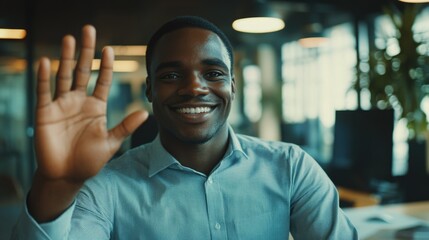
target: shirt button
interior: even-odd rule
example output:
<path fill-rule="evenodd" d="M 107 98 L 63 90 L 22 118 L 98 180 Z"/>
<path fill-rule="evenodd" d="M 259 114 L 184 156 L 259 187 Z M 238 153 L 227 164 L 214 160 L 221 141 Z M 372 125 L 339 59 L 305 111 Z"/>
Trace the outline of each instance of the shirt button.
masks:
<path fill-rule="evenodd" d="M 207 180 L 209 184 L 212 184 L 213 183 L 213 179 L 210 177 L 209 176 L 208 180 Z"/>
<path fill-rule="evenodd" d="M 218 223 L 216 223 L 214 227 L 215 227 L 216 230 L 220 230 L 221 229 L 221 225 Z"/>

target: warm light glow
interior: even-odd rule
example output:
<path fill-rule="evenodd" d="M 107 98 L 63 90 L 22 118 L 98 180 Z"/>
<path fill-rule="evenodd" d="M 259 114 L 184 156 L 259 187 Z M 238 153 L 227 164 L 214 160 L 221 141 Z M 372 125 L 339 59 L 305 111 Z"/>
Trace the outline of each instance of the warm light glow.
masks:
<path fill-rule="evenodd" d="M 118 45 L 114 46 L 109 46 L 112 47 L 116 56 L 145 56 L 147 46 L 145 45 Z"/>
<path fill-rule="evenodd" d="M 10 62 L 10 66 L 11 70 L 15 71 L 16 72 L 21 72 L 25 71 L 25 70 L 27 66 L 27 61 L 23 59 L 16 59 Z"/>
<path fill-rule="evenodd" d="M 3 60 L 0 60 L 0 71 L 5 72 L 16 73 L 24 72 L 27 66 L 27 61 L 24 59 L 15 58 L 9 59 L 11 58 L 7 58 Z"/>
<path fill-rule="evenodd" d="M 116 72 L 133 72 L 137 70 L 139 66 L 139 64 L 137 61 L 131 60 L 115 60 L 113 66 L 113 71 Z M 92 70 L 96 71 L 100 69 L 101 60 L 99 59 L 94 59 L 92 63 Z"/>
<path fill-rule="evenodd" d="M 247 18 L 239 19 L 235 20 L 232 24 L 233 29 L 237 31 L 251 33 L 264 33 L 273 32 L 281 30 L 285 27 L 285 24 L 283 20 L 278 18 L 268 17 L 250 17 L 252 18 Z"/>
<path fill-rule="evenodd" d="M 319 47 L 326 43 L 327 42 L 327 38 L 325 37 L 310 37 L 306 38 L 302 38 L 298 40 L 299 44 L 303 47 L 308 48 L 312 48 Z"/>
<path fill-rule="evenodd" d="M 24 39 L 26 35 L 26 30 L 22 29 L 12 29 L 0 28 L 0 39 Z"/>
<path fill-rule="evenodd" d="M 137 61 L 131 60 L 115 60 L 113 64 L 113 71 L 116 72 L 133 72 L 137 71 L 139 67 L 139 63 Z M 99 59 L 94 59 L 92 63 L 92 67 L 91 70 L 96 71 L 100 70 L 101 60 Z M 57 71 L 59 67 L 59 60 L 52 60 L 51 63 L 51 70 L 53 71 Z"/>
<path fill-rule="evenodd" d="M 407 3 L 428 3 L 429 1 L 429 0 L 399 0 L 399 1 Z"/>

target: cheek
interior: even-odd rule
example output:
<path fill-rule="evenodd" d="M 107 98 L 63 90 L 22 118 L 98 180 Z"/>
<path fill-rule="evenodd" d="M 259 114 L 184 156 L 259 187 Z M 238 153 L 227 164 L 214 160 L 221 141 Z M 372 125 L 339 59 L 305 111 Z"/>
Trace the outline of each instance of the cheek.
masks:
<path fill-rule="evenodd" d="M 234 98 L 234 94 L 232 90 L 231 85 L 227 84 L 218 87 L 218 95 L 220 96 L 227 101 L 229 100 L 233 100 Z"/>
<path fill-rule="evenodd" d="M 174 94 L 176 90 L 175 89 L 174 87 L 170 85 L 156 84 L 153 89 L 152 92 L 152 97 L 154 100 L 155 101 L 161 102 L 163 101 Z"/>

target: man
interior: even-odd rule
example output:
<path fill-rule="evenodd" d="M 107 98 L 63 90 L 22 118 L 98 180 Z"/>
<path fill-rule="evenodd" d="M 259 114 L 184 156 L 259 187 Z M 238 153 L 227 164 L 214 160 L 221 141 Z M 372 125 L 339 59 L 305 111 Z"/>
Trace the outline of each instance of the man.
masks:
<path fill-rule="evenodd" d="M 61 63 L 57 77 L 55 96 L 51 99 L 49 85 L 49 65 L 47 59 L 42 59 L 39 67 L 36 124 L 36 148 L 38 167 L 25 209 L 14 231 L 13 239 L 247 239 L 287 239 L 290 233 L 297 239 L 357 239 L 356 230 L 338 206 L 338 194 L 333 184 L 314 160 L 297 146 L 280 142 L 267 142 L 252 137 L 235 134 L 227 122 L 235 91 L 232 48 L 227 38 L 214 24 L 197 17 L 186 16 L 176 18 L 162 26 L 151 38 L 147 51 L 147 97 L 152 103 L 159 130 L 157 138 L 151 143 L 142 145 L 107 163 L 125 137 L 135 130 L 148 116 L 145 112 L 134 112 L 111 130 L 106 130 L 106 101 L 112 76 L 113 51 L 109 48 L 104 48 L 99 78 L 92 96 L 85 94 L 95 45 L 95 29 L 91 26 L 83 27 L 82 50 L 73 78 L 72 66 L 75 48 L 74 37 L 64 37 Z"/>

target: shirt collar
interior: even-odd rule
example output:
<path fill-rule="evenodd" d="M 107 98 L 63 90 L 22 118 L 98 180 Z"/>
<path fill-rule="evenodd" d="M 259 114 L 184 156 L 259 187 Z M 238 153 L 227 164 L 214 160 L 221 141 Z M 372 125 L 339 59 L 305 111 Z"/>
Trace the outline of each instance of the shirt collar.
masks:
<path fill-rule="evenodd" d="M 224 158 L 226 158 L 230 156 L 236 152 L 243 155 L 247 160 L 248 158 L 248 157 L 243 150 L 241 145 L 232 127 L 230 125 L 229 128 L 229 145 L 225 155 Z"/>
<path fill-rule="evenodd" d="M 149 161 L 149 170 L 148 172 L 150 178 L 163 170 L 174 164 L 181 164 L 169 153 L 168 153 L 162 145 L 160 140 L 159 133 L 154 140 L 149 145 L 148 151 Z M 243 150 L 241 145 L 234 131 L 231 126 L 227 126 L 229 127 L 229 145 L 227 150 L 223 159 L 228 158 L 236 152 L 243 155 L 247 159 L 248 157 Z"/>
<path fill-rule="evenodd" d="M 150 178 L 151 177 L 161 171 L 173 164 L 177 164 L 179 162 L 169 153 L 168 153 L 162 145 L 160 140 L 159 133 L 154 140 L 150 143 L 149 142 L 148 155 L 147 153 L 150 162 L 149 163 L 149 168 L 148 172 Z"/>

